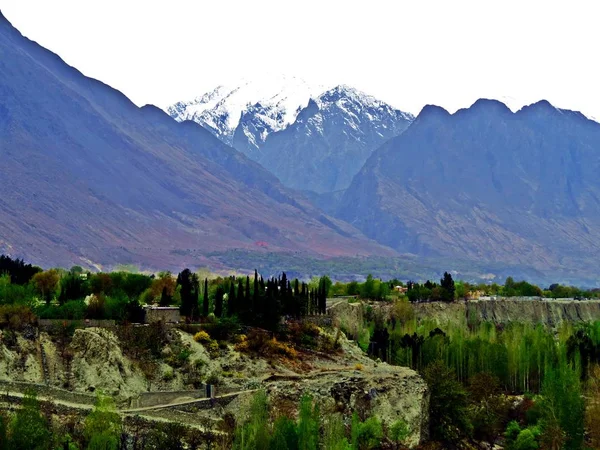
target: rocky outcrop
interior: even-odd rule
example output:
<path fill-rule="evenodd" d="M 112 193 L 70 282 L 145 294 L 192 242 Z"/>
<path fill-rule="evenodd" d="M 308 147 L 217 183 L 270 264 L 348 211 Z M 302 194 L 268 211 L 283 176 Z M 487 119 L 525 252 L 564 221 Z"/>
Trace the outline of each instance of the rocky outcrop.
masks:
<path fill-rule="evenodd" d="M 424 380 L 414 371 L 406 368 L 391 366 L 384 363 L 361 370 L 341 370 L 318 373 L 313 375 L 284 377 L 267 381 L 265 387 L 270 403 L 277 412 L 288 414 L 292 411 L 296 412 L 300 399 L 304 394 L 310 394 L 319 405 L 321 413 L 325 418 L 328 414 L 341 413 L 345 422 L 349 423 L 354 412 L 363 417 L 376 416 L 388 426 L 400 420 L 408 425 L 410 434 L 405 443 L 411 448 L 428 439 L 428 416 L 429 392 Z M 243 420 L 243 413 L 247 410 L 253 394 L 239 395 L 225 409 Z"/>
<path fill-rule="evenodd" d="M 452 303 L 435 302 L 427 303 L 417 303 L 412 305 L 417 320 L 433 320 L 442 326 L 447 323 L 476 323 L 482 321 L 489 321 L 499 324 L 506 324 L 512 322 L 540 323 L 554 328 L 564 322 L 582 323 L 600 320 L 600 300 L 584 300 L 580 301 L 565 299 L 561 300 L 516 298 L 510 299 L 461 301 Z M 344 300 L 333 304 L 329 309 L 333 323 L 351 333 L 362 326 L 365 319 L 365 308 L 363 302 L 350 303 Z M 377 313 L 387 317 L 391 309 L 391 303 L 372 302 L 371 306 Z"/>
<path fill-rule="evenodd" d="M 145 378 L 123 354 L 120 343 L 115 334 L 106 329 L 93 328 L 89 329 L 80 329 L 76 330 L 70 345 L 73 357 L 72 361 L 73 387 L 77 390 L 100 390 L 110 395 L 128 396 L 147 390 L 147 382 Z"/>
<path fill-rule="evenodd" d="M 35 339 L 26 339 L 20 334 L 5 330 L 0 331 L 0 332 L 0 380 L 6 380 L 36 383 L 42 383 L 44 378 L 40 355 L 39 355 Z"/>

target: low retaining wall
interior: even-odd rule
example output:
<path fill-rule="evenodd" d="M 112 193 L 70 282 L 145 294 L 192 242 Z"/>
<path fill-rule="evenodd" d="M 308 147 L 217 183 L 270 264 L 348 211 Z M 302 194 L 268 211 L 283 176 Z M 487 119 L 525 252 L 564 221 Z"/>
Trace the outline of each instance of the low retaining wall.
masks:
<path fill-rule="evenodd" d="M 29 390 L 32 390 L 39 396 L 56 399 L 67 402 L 93 406 L 96 401 L 96 396 L 88 394 L 70 391 L 42 384 L 36 384 L 14 381 L 4 381 L 0 380 L 0 394 L 8 392 L 15 392 L 23 394 Z"/>
<path fill-rule="evenodd" d="M 38 319 L 38 324 L 39 328 L 46 331 L 54 329 L 61 327 L 68 327 L 73 326 L 76 328 L 85 328 L 89 327 L 106 328 L 113 328 L 116 326 L 116 322 L 113 320 L 76 320 L 54 319 Z"/>
<path fill-rule="evenodd" d="M 193 391 L 175 391 L 153 392 L 144 392 L 135 397 L 129 399 L 129 409 L 150 407 L 160 405 L 164 405 L 172 403 L 179 399 L 185 398 L 192 399 L 202 399 L 207 397 L 205 386 L 202 389 Z"/>

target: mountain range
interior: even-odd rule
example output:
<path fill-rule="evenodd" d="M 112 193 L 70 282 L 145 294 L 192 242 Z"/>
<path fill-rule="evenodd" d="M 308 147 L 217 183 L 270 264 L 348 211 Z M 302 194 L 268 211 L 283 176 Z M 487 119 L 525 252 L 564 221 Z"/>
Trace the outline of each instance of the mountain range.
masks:
<path fill-rule="evenodd" d="M 179 269 L 183 266 L 244 269 L 249 261 L 265 260 L 279 269 L 278 260 L 298 268 L 298 275 L 312 275 L 304 262 L 310 259 L 344 261 L 347 275 L 361 275 L 373 257 L 375 274 L 383 267 L 402 268 L 402 273 L 411 276 L 405 266 L 422 264 L 440 271 L 473 266 L 482 279 L 505 273 L 541 280 L 597 285 L 597 255 L 600 249 L 600 124 L 577 112 L 556 108 L 544 100 L 512 113 L 502 102 L 483 99 L 453 114 L 437 106 L 425 106 L 416 118 L 349 86 L 313 87 L 296 78 L 218 88 L 190 102 L 180 102 L 164 111 L 153 106 L 138 107 L 121 93 L 65 64 L 58 56 L 24 37 L 0 14 L 0 251 L 45 266 L 79 264 L 93 269 L 131 263 L 150 269 Z"/>
<path fill-rule="evenodd" d="M 498 101 L 481 99 L 470 107 L 451 114 L 437 106 L 426 106 L 406 132 L 389 141 L 373 153 L 340 200 L 336 215 L 362 230 L 368 236 L 399 251 L 434 257 L 447 257 L 528 266 L 547 273 L 563 272 L 585 274 L 592 280 L 597 274 L 597 257 L 600 245 L 600 125 L 578 112 L 557 109 L 546 101 L 540 101 L 514 113 Z"/>
<path fill-rule="evenodd" d="M 4 17 L 0 16 L 0 148 L 2 182 L 0 186 L 0 252 L 25 257 L 36 264 L 68 266 L 72 264 L 97 267 L 120 263 L 133 263 L 152 268 L 180 268 L 185 264 L 194 265 L 207 264 L 206 254 L 233 249 L 276 252 L 293 252 L 300 255 L 322 256 L 393 255 L 393 251 L 369 241 L 351 226 L 327 216 L 308 202 L 289 191 L 268 171 L 225 144 L 204 128 L 191 121 L 179 123 L 154 106 L 138 108 L 121 93 L 98 81 L 86 77 L 49 51 L 23 37 Z"/>

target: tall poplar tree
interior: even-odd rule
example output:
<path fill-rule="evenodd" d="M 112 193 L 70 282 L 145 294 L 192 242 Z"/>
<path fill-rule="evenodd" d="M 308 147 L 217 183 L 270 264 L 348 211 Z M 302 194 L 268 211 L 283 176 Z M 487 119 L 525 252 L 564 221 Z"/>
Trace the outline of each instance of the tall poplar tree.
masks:
<path fill-rule="evenodd" d="M 206 317 L 209 315 L 209 305 L 208 286 L 208 282 L 207 278 L 205 278 L 204 287 L 203 309 L 203 316 Z"/>

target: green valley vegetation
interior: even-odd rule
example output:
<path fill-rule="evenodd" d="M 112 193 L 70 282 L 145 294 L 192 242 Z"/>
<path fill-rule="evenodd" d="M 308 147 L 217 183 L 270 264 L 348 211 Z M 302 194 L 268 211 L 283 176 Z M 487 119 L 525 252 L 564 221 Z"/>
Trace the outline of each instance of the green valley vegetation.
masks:
<path fill-rule="evenodd" d="M 492 445 L 503 442 L 507 449 L 585 449 L 584 435 L 595 430 L 594 441 L 598 445 L 597 405 L 600 400 L 598 387 L 600 370 L 600 322 L 577 325 L 565 322 L 555 330 L 541 324 L 513 323 L 501 325 L 488 322 L 470 323 L 466 321 L 441 324 L 435 320 L 418 320 L 410 310 L 411 306 L 406 300 L 400 300 L 387 318 L 374 307 L 366 316 L 367 350 L 372 356 L 392 364 L 411 367 L 421 373 L 430 388 L 430 422 L 432 439 L 444 445 L 472 439 Z M 404 315 L 404 319 L 397 317 L 398 310 Z"/>
<path fill-rule="evenodd" d="M 138 361 L 149 361 L 148 373 L 156 373 L 157 361 L 167 361 L 172 369 L 193 371 L 189 348 L 173 339 L 160 324 L 144 327 L 132 327 L 128 324 L 144 321 L 144 304 L 178 307 L 185 323 L 178 325 L 213 355 L 227 342 L 234 342 L 236 350 L 258 356 L 274 355 L 296 361 L 301 348 L 326 353 L 337 352 L 337 339 L 321 333 L 318 327 L 304 319 L 326 315 L 328 301 L 360 302 L 364 320 L 356 330 L 343 330 L 374 359 L 415 369 L 426 380 L 431 396 L 429 405 L 431 448 L 445 448 L 467 442 L 503 443 L 507 449 L 563 449 L 597 448 L 600 444 L 600 425 L 597 418 L 600 401 L 600 322 L 575 325 L 566 321 L 553 330 L 541 324 L 514 322 L 502 325 L 473 318 L 443 322 L 418 317 L 412 304 L 435 301 L 450 303 L 478 296 L 553 298 L 597 298 L 599 293 L 556 284 L 544 289 L 523 281 L 506 280 L 505 285 L 485 284 L 474 285 L 454 279 L 448 272 L 438 281 L 415 282 L 393 279 L 385 281 L 369 276 L 362 282 L 333 282 L 326 275 L 308 280 L 289 279 L 285 273 L 265 280 L 256 270 L 253 275 L 210 278 L 186 269 L 176 275 L 166 272 L 150 275 L 129 272 L 91 273 L 80 268 L 43 270 L 7 257 L 0 257 L 0 326 L 3 342 L 15 348 L 18 344 L 16 333 L 29 333 L 40 318 L 75 322 L 87 319 L 115 320 L 117 337 L 125 344 L 123 351 Z M 311 397 L 302 398 L 297 414 L 281 413 L 260 391 L 253 400 L 247 421 L 223 420 L 222 428 L 228 443 L 222 448 L 343 449 L 398 448 L 410 431 L 404 423 L 384 424 L 379 418 L 358 413 L 351 418 L 323 412 Z M 88 417 L 66 427 L 53 423 L 32 392 L 27 394 L 17 410 L 0 414 L 0 449 L 53 448 L 184 448 L 199 448 L 206 436 L 193 436 L 176 423 L 166 423 L 135 435 L 137 445 L 124 444 L 124 425 L 110 398 L 99 396 L 97 404 Z M 53 338 L 66 343 L 72 330 L 65 328 Z M 175 374 L 164 372 L 164 381 Z M 170 354 L 161 352 L 168 343 Z"/>
<path fill-rule="evenodd" d="M 40 405 L 33 391 L 26 394 L 20 407 L 11 415 L 0 415 L 0 450 L 76 450 L 80 449 L 95 450 L 116 450 L 128 448 L 150 450 L 179 449 L 199 449 L 202 443 L 211 443 L 208 448 L 247 450 L 316 450 L 324 448 L 328 450 L 365 450 L 383 448 L 403 448 L 401 443 L 409 433 L 407 425 L 401 420 L 388 427 L 375 417 L 360 418 L 357 412 L 353 415 L 349 424 L 344 423 L 340 413 L 323 415 L 312 397 L 306 395 L 301 398 L 296 418 L 274 412 L 264 391 L 259 391 L 253 398 L 247 413 L 247 419 L 237 422 L 232 417 L 225 417 L 222 422 L 225 433 L 218 438 L 205 436 L 200 432 L 173 424 L 158 425 L 135 434 L 125 432 L 121 419 L 110 398 L 100 395 L 94 408 L 83 421 L 72 418 L 66 423 L 54 423 Z"/>

